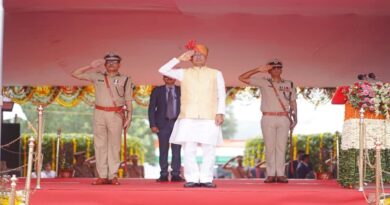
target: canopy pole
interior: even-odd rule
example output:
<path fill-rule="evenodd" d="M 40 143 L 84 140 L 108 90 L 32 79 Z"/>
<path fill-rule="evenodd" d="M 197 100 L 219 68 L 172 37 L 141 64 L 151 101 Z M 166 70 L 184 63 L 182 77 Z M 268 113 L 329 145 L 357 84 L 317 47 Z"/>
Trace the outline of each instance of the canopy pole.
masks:
<path fill-rule="evenodd" d="M 1 122 L 0 127 L 0 143 L 1 145 L 2 137 L 2 132 L 3 114 L 3 94 L 2 90 L 3 86 L 3 46 L 4 28 L 4 15 L 3 0 L 0 0 L 0 118 Z M 0 153 L 0 160 L 1 158 L 1 151 Z"/>

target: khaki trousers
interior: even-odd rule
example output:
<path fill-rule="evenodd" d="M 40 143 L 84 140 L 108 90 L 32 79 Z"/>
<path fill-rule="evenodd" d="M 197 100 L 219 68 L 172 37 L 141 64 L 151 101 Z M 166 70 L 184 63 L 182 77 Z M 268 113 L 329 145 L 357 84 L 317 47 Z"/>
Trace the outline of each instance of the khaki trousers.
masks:
<path fill-rule="evenodd" d="M 265 151 L 266 165 L 267 176 L 285 176 L 285 165 L 286 147 L 288 138 L 290 123 L 287 117 L 283 116 L 263 116 L 261 122 L 261 127 L 263 135 L 265 147 Z"/>
<path fill-rule="evenodd" d="M 96 166 L 98 174 L 100 178 L 106 178 L 111 179 L 117 177 L 118 169 L 120 165 L 120 152 L 121 140 L 123 125 L 123 121 L 121 117 L 118 113 L 113 112 L 109 112 L 95 109 L 94 116 L 94 143 L 96 162 Z"/>

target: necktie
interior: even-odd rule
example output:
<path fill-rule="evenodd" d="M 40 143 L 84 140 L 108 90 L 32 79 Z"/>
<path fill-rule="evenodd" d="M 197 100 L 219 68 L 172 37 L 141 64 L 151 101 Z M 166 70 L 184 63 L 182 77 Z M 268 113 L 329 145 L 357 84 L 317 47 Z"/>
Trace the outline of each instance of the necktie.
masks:
<path fill-rule="evenodd" d="M 168 93 L 167 106 L 167 110 L 166 117 L 169 119 L 173 119 L 175 118 L 174 107 L 174 100 L 172 88 L 168 88 Z"/>

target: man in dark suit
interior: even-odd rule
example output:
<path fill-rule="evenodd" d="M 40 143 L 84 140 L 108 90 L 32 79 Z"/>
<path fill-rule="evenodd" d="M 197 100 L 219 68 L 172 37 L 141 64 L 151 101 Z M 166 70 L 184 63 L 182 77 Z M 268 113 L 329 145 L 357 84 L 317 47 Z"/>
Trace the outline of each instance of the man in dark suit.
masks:
<path fill-rule="evenodd" d="M 291 166 L 290 162 L 286 163 L 286 169 L 288 174 L 288 178 L 292 178 L 290 179 L 296 178 L 298 177 L 297 170 L 297 168 L 299 164 L 301 161 L 302 157 L 305 153 L 306 152 L 302 150 L 298 150 L 297 155 L 297 159 L 295 160 L 293 160 L 293 169 L 291 174 L 291 170 L 290 166 Z"/>
<path fill-rule="evenodd" d="M 175 80 L 167 76 L 163 76 L 163 78 L 165 85 L 154 88 L 151 95 L 148 113 L 151 131 L 158 135 L 159 143 L 159 152 L 160 150 L 159 162 L 161 170 L 160 172 L 160 176 L 157 180 L 157 182 L 167 182 L 169 173 L 168 172 L 168 153 L 170 145 L 169 140 L 172 131 L 176 120 L 180 111 L 180 87 L 175 85 Z M 180 182 L 185 180 L 180 176 L 181 158 L 180 152 L 181 148 L 181 145 L 171 144 L 172 155 L 171 166 L 172 170 L 171 175 L 171 182 Z"/>
<path fill-rule="evenodd" d="M 314 178 L 313 170 L 312 166 L 310 162 L 310 156 L 308 154 L 304 154 L 303 156 L 302 154 L 301 160 L 298 165 L 297 168 L 297 178 L 301 179 L 310 178 Z"/>

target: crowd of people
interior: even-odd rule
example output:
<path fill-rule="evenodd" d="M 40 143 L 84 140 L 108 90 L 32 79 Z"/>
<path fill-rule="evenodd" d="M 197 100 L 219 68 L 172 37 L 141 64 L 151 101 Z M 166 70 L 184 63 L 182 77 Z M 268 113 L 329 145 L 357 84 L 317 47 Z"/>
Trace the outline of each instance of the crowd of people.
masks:
<path fill-rule="evenodd" d="M 218 165 L 217 172 L 216 174 L 217 178 L 230 178 L 234 179 L 253 178 L 267 178 L 266 166 L 266 162 L 259 159 L 255 162 L 254 166 L 244 166 L 243 160 L 243 156 L 239 155 L 230 159 L 228 162 L 223 165 Z M 285 170 L 284 172 L 286 176 L 291 179 L 314 179 L 315 177 L 314 169 L 312 164 L 310 161 L 310 155 L 306 154 L 302 151 L 298 151 L 298 159 L 293 161 L 293 169 L 294 170 L 290 171 L 290 162 L 285 163 Z"/>

